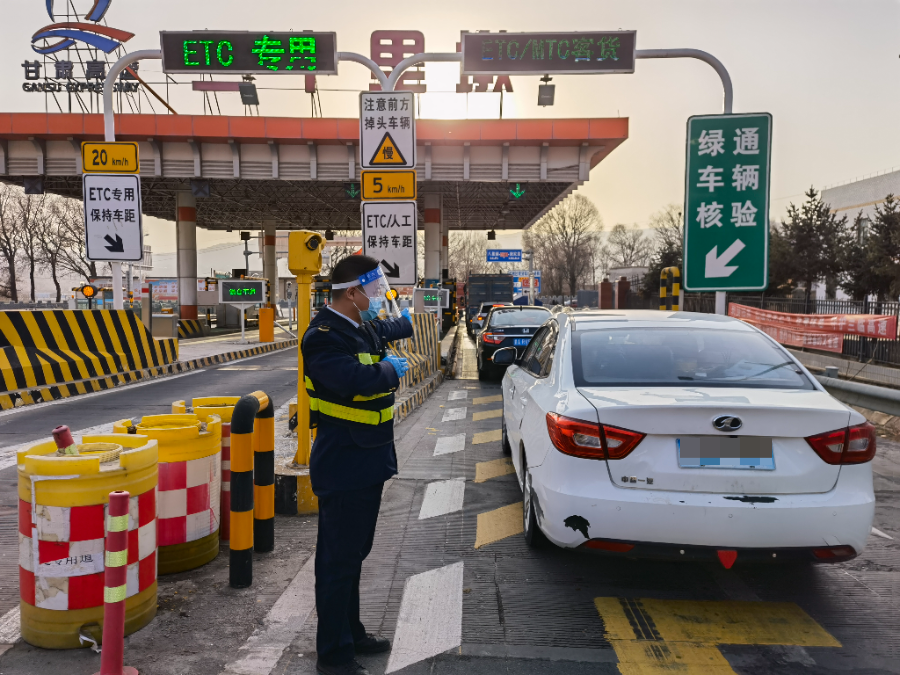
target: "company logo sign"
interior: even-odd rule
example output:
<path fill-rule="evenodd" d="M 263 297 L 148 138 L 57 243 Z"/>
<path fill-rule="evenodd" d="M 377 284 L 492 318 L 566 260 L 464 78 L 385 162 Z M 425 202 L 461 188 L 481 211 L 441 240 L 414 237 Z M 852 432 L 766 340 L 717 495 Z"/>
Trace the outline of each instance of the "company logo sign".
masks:
<path fill-rule="evenodd" d="M 106 14 L 113 0 L 94 0 L 93 5 L 83 18 L 93 23 L 79 22 L 57 22 L 41 28 L 32 37 L 32 49 L 39 54 L 53 54 L 69 48 L 79 42 L 107 53 L 111 53 L 133 37 L 133 33 L 98 24 Z M 47 12 L 52 21 L 56 21 L 54 10 L 54 0 L 45 0 Z"/>
<path fill-rule="evenodd" d="M 731 432 L 736 431 L 742 427 L 742 420 L 739 418 L 734 416 L 724 415 L 716 418 L 713 422 L 713 426 L 718 430 L 724 432 Z"/>

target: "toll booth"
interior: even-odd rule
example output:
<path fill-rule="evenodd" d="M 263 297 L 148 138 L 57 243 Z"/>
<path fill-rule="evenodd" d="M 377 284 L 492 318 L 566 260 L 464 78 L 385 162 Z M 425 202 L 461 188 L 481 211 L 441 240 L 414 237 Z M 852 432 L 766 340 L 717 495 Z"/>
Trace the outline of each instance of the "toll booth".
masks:
<path fill-rule="evenodd" d="M 313 297 L 312 299 L 314 312 L 319 311 L 327 305 L 331 304 L 331 280 L 330 276 L 320 275 L 313 276 Z"/>
<path fill-rule="evenodd" d="M 457 321 L 457 284 L 456 279 L 442 280 L 441 287 L 448 291 L 448 306 L 442 309 L 442 322 L 441 327 L 442 333 L 447 333 Z"/>

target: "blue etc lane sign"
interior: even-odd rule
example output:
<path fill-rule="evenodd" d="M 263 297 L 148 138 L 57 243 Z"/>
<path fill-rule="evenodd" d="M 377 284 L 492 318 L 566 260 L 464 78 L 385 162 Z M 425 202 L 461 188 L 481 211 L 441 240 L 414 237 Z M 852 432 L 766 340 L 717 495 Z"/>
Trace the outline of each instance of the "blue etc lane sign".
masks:
<path fill-rule="evenodd" d="M 497 262 L 501 263 L 508 262 L 522 262 L 522 249 L 489 249 L 487 252 L 487 262 Z"/>

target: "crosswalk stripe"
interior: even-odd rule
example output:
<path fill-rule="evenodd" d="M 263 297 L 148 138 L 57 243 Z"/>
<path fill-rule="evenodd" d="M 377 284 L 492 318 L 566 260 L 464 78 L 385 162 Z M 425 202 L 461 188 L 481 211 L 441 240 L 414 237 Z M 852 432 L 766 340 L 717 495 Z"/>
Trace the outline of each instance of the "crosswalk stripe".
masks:
<path fill-rule="evenodd" d="M 461 420 L 465 419 L 467 412 L 467 407 L 463 407 L 459 408 L 451 408 L 445 410 L 442 418 L 442 422 L 454 421 Z"/>
<path fill-rule="evenodd" d="M 473 405 L 477 405 L 496 402 L 501 402 L 503 399 L 502 395 L 493 395 L 495 396 L 478 397 L 473 399 L 472 402 Z"/>
<path fill-rule="evenodd" d="M 464 499 L 465 479 L 457 479 L 432 482 L 427 485 L 425 494 L 419 515 L 419 520 L 431 518 L 456 512 L 462 510 Z"/>
<path fill-rule="evenodd" d="M 493 478 L 515 473 L 515 469 L 510 458 L 505 457 L 495 460 L 477 463 L 476 468 L 475 483 L 481 483 Z"/>
<path fill-rule="evenodd" d="M 478 514 L 477 519 L 476 541 L 473 547 L 477 549 L 500 540 L 519 534 L 524 531 L 523 516 L 523 502 L 518 502 L 487 512 Z"/>
<path fill-rule="evenodd" d="M 473 413 L 473 421 L 478 421 L 486 419 L 500 418 L 503 413 L 502 409 L 495 410 L 491 410 L 478 412 Z"/>
<path fill-rule="evenodd" d="M 450 391 L 448 395 L 448 401 L 458 400 L 462 400 L 467 399 L 468 395 L 468 391 L 456 390 L 454 391 Z"/>
<path fill-rule="evenodd" d="M 496 441 L 500 441 L 502 438 L 502 432 L 501 428 L 496 430 L 487 431 L 473 434 L 472 444 L 475 445 Z"/>
<path fill-rule="evenodd" d="M 405 584 L 391 652 L 385 673 L 391 673 L 460 646 L 462 634 L 463 561 L 409 577 Z"/>
<path fill-rule="evenodd" d="M 433 456 L 437 456 L 459 452 L 463 450 L 465 446 L 466 433 L 438 437 L 434 449 Z"/>

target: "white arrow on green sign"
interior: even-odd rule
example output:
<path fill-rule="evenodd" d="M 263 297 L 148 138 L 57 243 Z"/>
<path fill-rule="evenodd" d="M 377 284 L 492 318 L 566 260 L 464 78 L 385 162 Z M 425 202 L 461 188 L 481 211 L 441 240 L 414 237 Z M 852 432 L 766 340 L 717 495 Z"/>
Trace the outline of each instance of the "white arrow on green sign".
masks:
<path fill-rule="evenodd" d="M 772 117 L 768 113 L 751 114 L 695 116 L 688 119 L 685 196 L 684 289 L 690 291 L 717 291 L 762 290 L 768 286 L 769 197 Z"/>

